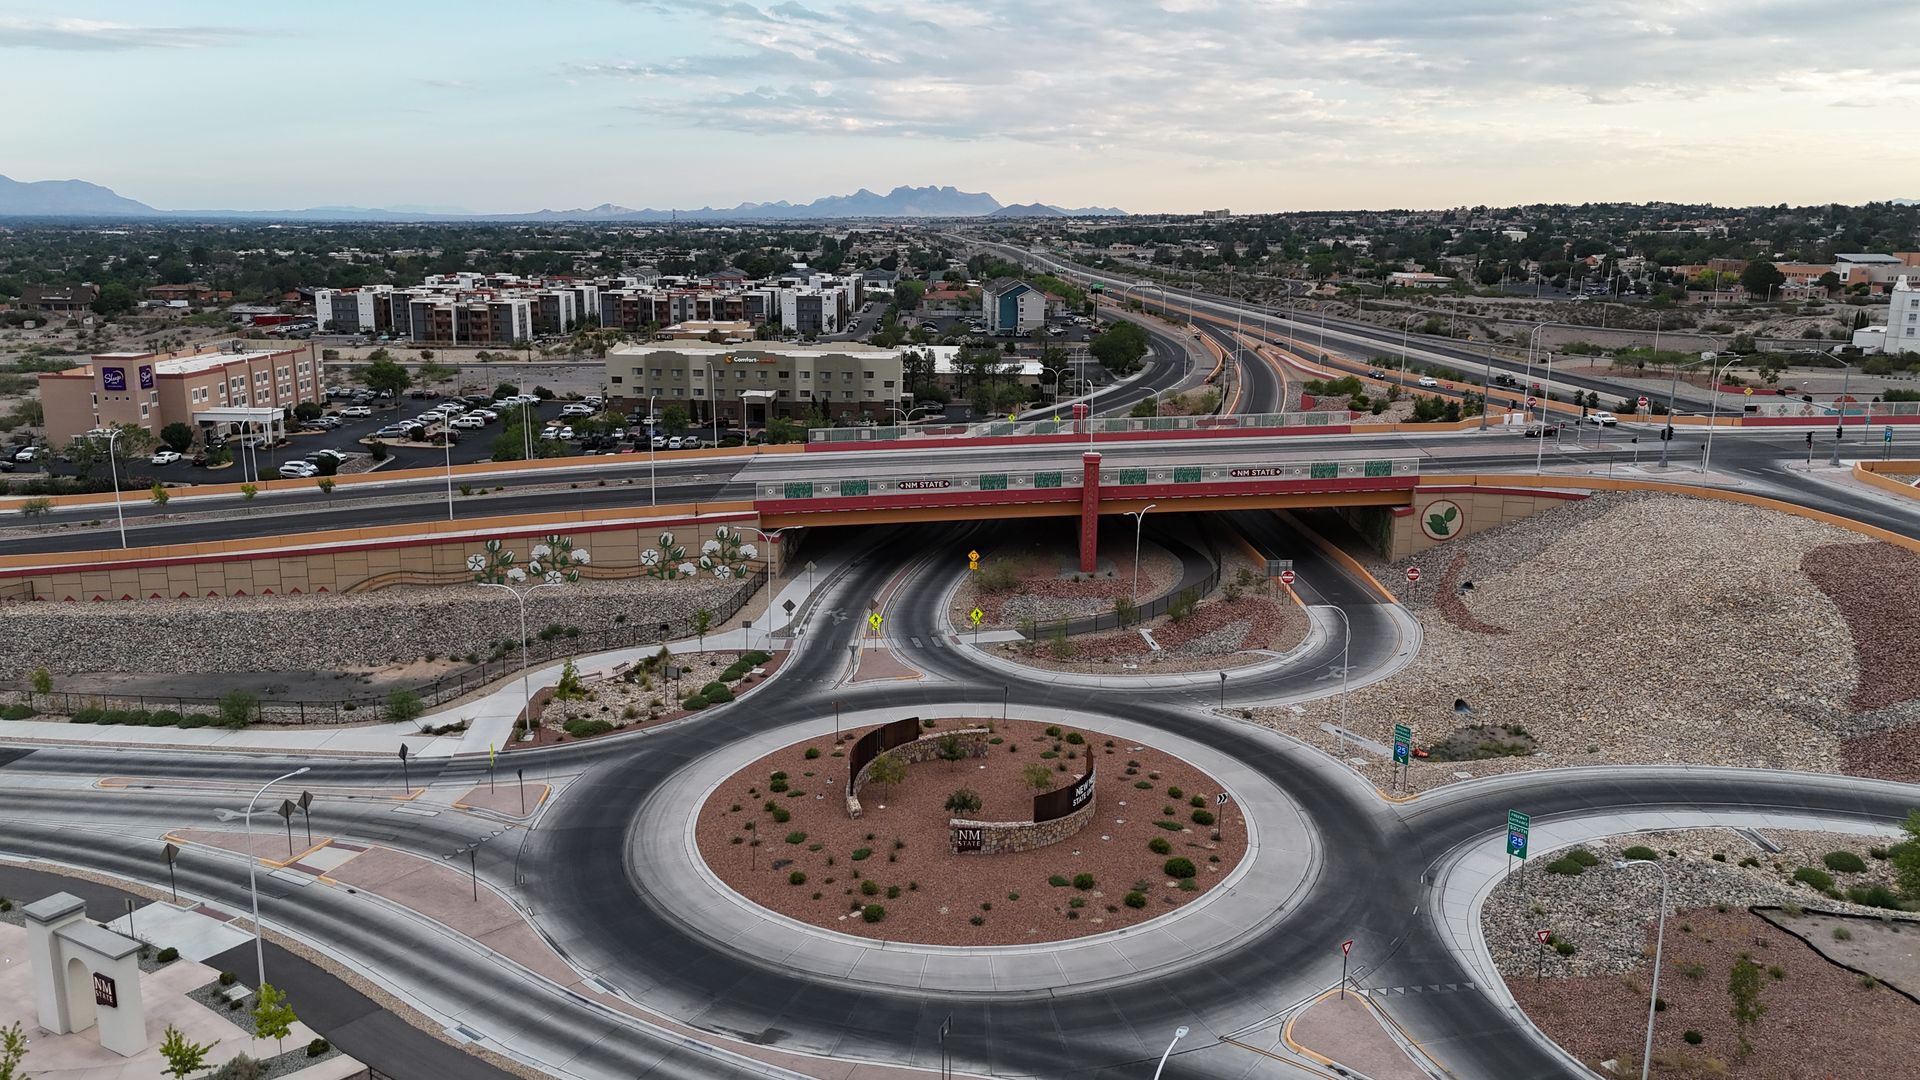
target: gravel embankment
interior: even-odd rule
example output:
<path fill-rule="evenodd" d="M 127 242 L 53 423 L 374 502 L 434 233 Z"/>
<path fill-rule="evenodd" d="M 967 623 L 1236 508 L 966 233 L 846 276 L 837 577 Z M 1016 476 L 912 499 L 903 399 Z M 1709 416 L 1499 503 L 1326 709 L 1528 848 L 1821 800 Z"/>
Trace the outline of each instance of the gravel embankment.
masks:
<path fill-rule="evenodd" d="M 1849 705 L 1859 671 L 1846 617 L 1800 566 L 1807 553 L 1822 548 L 1831 564 L 1870 557 L 1881 546 L 1834 527 L 1756 508 L 1668 495 L 1598 495 L 1426 553 L 1416 561 L 1429 573 L 1419 585 L 1405 583 L 1405 564 L 1370 567 L 1422 621 L 1425 636 L 1418 658 L 1391 679 L 1353 692 L 1348 711 L 1360 735 L 1387 743 L 1394 723 L 1412 725 L 1417 747 L 1438 742 L 1461 725 L 1452 711 L 1456 698 L 1469 702 L 1480 724 L 1521 726 L 1537 740 L 1540 751 L 1531 757 L 1414 764 L 1410 786 L 1417 791 L 1477 775 L 1560 765 L 1694 763 L 1837 771 L 1843 765 L 1842 740 L 1890 725 L 1888 718 L 1860 718 Z M 1317 725 L 1341 715 L 1337 696 L 1301 708 L 1254 710 L 1256 719 L 1342 755 L 1379 783 L 1388 775 L 1383 759 L 1343 748 Z M 1876 589 L 1873 604 L 1899 601 Z"/>
<path fill-rule="evenodd" d="M 502 592 L 470 586 L 405 586 L 352 595 L 245 597 L 92 604 L 20 603 L 0 605 L 0 633 L 10 645 L 0 656 L 0 679 L 17 681 L 42 664 L 56 677 L 102 672 L 168 672 L 178 674 L 266 671 L 358 671 L 406 664 L 425 656 L 487 655 L 495 642 L 519 639 L 518 605 Z M 724 628 L 728 612 L 719 607 L 737 583 L 701 580 L 587 581 L 535 594 L 527 602 L 528 633 L 555 623 L 589 633 L 625 623 L 686 623 L 700 607 L 710 609 L 714 628 Z"/>
<path fill-rule="evenodd" d="M 1090 576 L 1079 573 L 1077 549 L 1068 544 L 1037 543 L 1023 549 L 1009 546 L 983 552 L 983 565 L 1008 560 L 1017 578 L 1012 588 L 1002 591 L 983 591 L 973 574 L 955 591 L 949 612 L 950 623 L 959 633 L 972 630 L 969 612 L 977 605 L 983 612 L 982 629 L 1012 629 L 1027 617 L 1042 623 L 1112 611 L 1116 600 L 1135 595 L 1131 546 L 1123 557 L 1109 547 L 1101 559 L 1101 569 Z M 1143 601 L 1161 595 L 1178 583 L 1183 569 L 1177 557 L 1155 543 L 1141 543 L 1138 594 Z"/>

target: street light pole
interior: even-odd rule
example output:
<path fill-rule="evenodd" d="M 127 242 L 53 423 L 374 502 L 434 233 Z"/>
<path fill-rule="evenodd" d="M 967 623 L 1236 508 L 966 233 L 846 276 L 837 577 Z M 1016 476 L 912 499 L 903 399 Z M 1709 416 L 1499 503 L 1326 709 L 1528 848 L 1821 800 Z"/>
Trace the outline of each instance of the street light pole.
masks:
<path fill-rule="evenodd" d="M 1152 1080 L 1159 1080 L 1165 1065 L 1175 1045 L 1188 1034 L 1189 1028 L 1183 1025 L 1178 1027 L 1157 1065 Z"/>
<path fill-rule="evenodd" d="M 647 435 L 649 450 L 649 484 L 650 506 L 657 506 L 656 434 L 660 426 L 660 419 L 656 409 L 657 395 L 649 395 L 648 423 L 644 429 Z"/>
<path fill-rule="evenodd" d="M 1720 386 L 1725 371 L 1737 361 L 1737 356 L 1728 360 L 1726 364 L 1716 369 L 1714 365 L 1718 354 L 1712 351 L 1700 353 L 1701 360 L 1708 364 L 1713 381 L 1712 406 L 1710 413 L 1710 420 L 1703 455 L 1701 470 L 1703 476 L 1709 469 L 1714 433 L 1717 420 L 1717 411 Z"/>
<path fill-rule="evenodd" d="M 447 505 L 449 521 L 453 521 L 455 517 L 451 471 L 451 456 L 452 434 L 451 427 L 443 427 L 442 438 L 445 455 L 445 472 Z"/>
<path fill-rule="evenodd" d="M 1136 517 L 1136 538 L 1131 593 L 1131 601 L 1137 608 L 1138 596 L 1138 582 L 1141 535 L 1145 514 L 1155 508 L 1158 504 L 1148 504 L 1137 511 L 1127 511 L 1125 515 Z"/>
<path fill-rule="evenodd" d="M 121 493 L 117 479 L 117 458 L 115 442 L 122 431 L 117 427 L 110 430 L 108 435 L 110 475 L 114 490 L 116 514 L 121 545 L 124 550 L 127 546 L 121 498 Z"/>
<path fill-rule="evenodd" d="M 1664 928 L 1668 896 L 1669 878 L 1664 862 L 1644 860 L 1630 860 L 1615 863 L 1616 868 L 1628 868 L 1639 865 L 1651 865 L 1660 871 L 1662 882 L 1651 991 L 1642 1060 L 1641 1080 L 1648 1080 L 1655 1019 L 1659 1002 L 1658 990 L 1664 938 Z"/>
<path fill-rule="evenodd" d="M 1539 434 L 1539 443 L 1536 454 L 1536 475 L 1542 474 L 1544 447 L 1546 442 L 1549 413 L 1547 396 L 1551 383 L 1551 364 L 1552 354 L 1548 351 L 1546 359 L 1546 373 L 1541 388 L 1542 428 Z"/>
<path fill-rule="evenodd" d="M 523 703 L 522 726 L 530 731 L 532 724 L 530 701 L 529 670 L 530 665 L 525 613 L 526 598 L 531 592 L 541 588 L 558 587 L 560 583 L 546 582 L 521 589 L 505 584 L 490 582 L 477 582 L 484 587 L 499 588 L 513 596 L 517 601 L 523 663 L 522 668 Z"/>
<path fill-rule="evenodd" d="M 1401 367 L 1400 372 L 1401 382 L 1404 383 L 1406 376 L 1406 369 L 1408 358 L 1408 332 L 1411 320 L 1418 315 L 1403 316 L 1403 326 Z"/>
<path fill-rule="evenodd" d="M 259 905 L 259 896 L 257 884 L 257 871 L 258 857 L 251 851 L 251 820 L 257 801 L 266 790 L 275 784 L 310 771 L 309 767 L 302 767 L 269 781 L 260 788 L 249 802 L 243 818 L 247 840 L 247 855 L 249 867 L 249 882 L 256 949 L 257 974 L 258 982 L 255 988 L 256 992 L 265 985 L 264 954 Z"/>
<path fill-rule="evenodd" d="M 1840 444 L 1843 438 L 1845 419 L 1849 395 L 1851 364 L 1840 359 L 1830 351 L 1820 350 L 1823 354 L 1842 364 L 1845 371 L 1843 378 L 1843 388 L 1839 399 L 1836 403 L 1838 414 L 1837 418 L 1835 440 L 1830 461 L 1833 466 L 1839 466 Z"/>

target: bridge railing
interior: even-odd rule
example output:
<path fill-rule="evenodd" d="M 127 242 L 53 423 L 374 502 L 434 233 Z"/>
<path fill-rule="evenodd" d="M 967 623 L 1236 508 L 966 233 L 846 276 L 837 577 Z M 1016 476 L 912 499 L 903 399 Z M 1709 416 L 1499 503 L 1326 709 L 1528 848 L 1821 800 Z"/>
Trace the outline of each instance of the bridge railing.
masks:
<path fill-rule="evenodd" d="M 1133 467 L 1104 466 L 1099 474 L 1102 489 L 1144 485 L 1223 484 L 1281 481 L 1317 481 L 1417 477 L 1421 471 L 1418 458 L 1237 464 Z M 857 478 L 799 481 L 762 482 L 756 489 L 761 500 L 829 499 L 965 492 L 1076 490 L 1082 486 L 1082 475 L 1079 469 L 886 478 Z"/>
<path fill-rule="evenodd" d="M 1090 434 L 1123 435 L 1194 431 L 1263 431 L 1284 428 L 1313 428 L 1345 425 L 1351 421 L 1347 411 L 1314 411 L 1310 412 L 1148 417 L 1098 417 L 1090 419 L 990 420 L 960 424 L 809 429 L 808 442 L 827 444 L 856 443 L 881 443 L 904 440 L 939 439 L 1006 438 Z"/>

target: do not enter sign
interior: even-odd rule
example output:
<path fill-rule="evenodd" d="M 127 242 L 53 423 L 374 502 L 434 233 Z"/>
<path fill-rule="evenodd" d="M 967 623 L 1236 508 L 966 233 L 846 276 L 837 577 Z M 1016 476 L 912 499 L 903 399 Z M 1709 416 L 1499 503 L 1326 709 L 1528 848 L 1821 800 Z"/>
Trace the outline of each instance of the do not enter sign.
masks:
<path fill-rule="evenodd" d="M 1290 570 L 1284 570 L 1279 574 L 1279 579 L 1283 585 L 1290 586 L 1295 582 L 1296 578 L 1295 572 Z"/>
<path fill-rule="evenodd" d="M 1646 410 L 1650 404 L 1650 400 L 1645 396 L 1640 396 L 1637 401 L 1638 408 L 1641 410 Z"/>
<path fill-rule="evenodd" d="M 1416 583 L 1422 578 L 1421 570 L 1416 566 L 1410 566 L 1406 572 L 1406 580 L 1410 583 Z"/>

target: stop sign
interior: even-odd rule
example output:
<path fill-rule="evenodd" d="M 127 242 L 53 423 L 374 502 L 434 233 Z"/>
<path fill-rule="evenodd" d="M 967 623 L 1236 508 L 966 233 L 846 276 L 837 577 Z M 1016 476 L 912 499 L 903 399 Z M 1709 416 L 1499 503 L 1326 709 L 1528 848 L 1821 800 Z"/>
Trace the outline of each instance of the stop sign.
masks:
<path fill-rule="evenodd" d="M 1638 406 L 1642 411 L 1648 408 L 1650 404 L 1650 400 L 1645 396 L 1639 397 L 1637 402 Z"/>
<path fill-rule="evenodd" d="M 1291 586 L 1296 579 L 1296 574 L 1290 569 L 1281 571 L 1279 579 L 1283 585 Z"/>
<path fill-rule="evenodd" d="M 1410 583 L 1417 583 L 1421 577 L 1421 570 L 1416 566 L 1410 566 L 1406 572 L 1406 580 Z"/>

